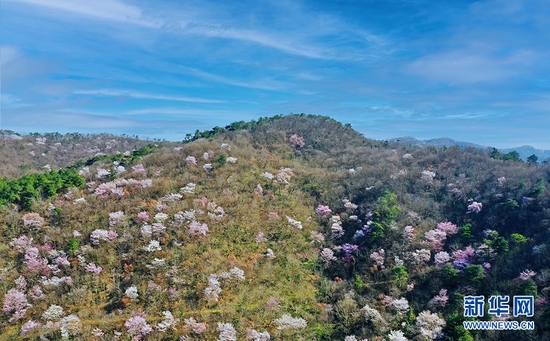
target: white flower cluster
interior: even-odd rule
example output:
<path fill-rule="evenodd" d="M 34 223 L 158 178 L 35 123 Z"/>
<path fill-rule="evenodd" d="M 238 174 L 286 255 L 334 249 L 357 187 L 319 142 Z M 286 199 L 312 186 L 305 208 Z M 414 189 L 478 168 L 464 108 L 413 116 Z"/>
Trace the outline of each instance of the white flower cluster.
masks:
<path fill-rule="evenodd" d="M 62 338 L 63 340 L 67 340 L 72 336 L 79 334 L 82 329 L 82 324 L 80 320 L 77 315 L 72 314 L 65 317 L 61 320 L 61 332 Z"/>
<path fill-rule="evenodd" d="M 159 251 L 163 249 L 161 247 L 159 241 L 155 240 L 152 240 L 148 245 L 144 247 L 144 250 L 148 252 Z"/>
<path fill-rule="evenodd" d="M 407 299 L 403 297 L 404 298 L 402 298 L 395 300 L 392 301 L 392 307 L 398 311 L 400 315 L 407 313 L 409 310 L 409 303 Z"/>
<path fill-rule="evenodd" d="M 126 288 L 125 295 L 128 296 L 131 300 L 135 301 L 137 300 L 139 296 L 137 287 L 136 286 L 132 286 L 127 289 Z"/>
<path fill-rule="evenodd" d="M 194 183 L 188 183 L 186 186 L 181 188 L 180 191 L 183 194 L 194 194 L 195 192 L 196 184 Z"/>
<path fill-rule="evenodd" d="M 164 318 L 165 319 L 156 326 L 156 327 L 158 331 L 162 332 L 166 332 L 170 328 L 174 329 L 176 328 L 176 324 L 179 323 L 180 319 L 178 318 L 179 319 L 174 318 L 174 317 L 170 311 L 165 311 L 163 312 Z"/>
<path fill-rule="evenodd" d="M 233 324 L 229 323 L 218 323 L 218 328 L 217 328 L 220 333 L 218 340 L 219 341 L 236 341 L 237 339 L 237 334 Z"/>
<path fill-rule="evenodd" d="M 219 298 L 219 294 L 222 292 L 221 286 L 220 279 L 228 280 L 232 280 L 234 279 L 240 281 L 245 280 L 244 274 L 244 270 L 235 267 L 228 272 L 223 272 L 219 274 L 210 274 L 208 281 L 209 285 L 203 292 L 206 298 L 213 301 L 217 302 Z"/>
<path fill-rule="evenodd" d="M 331 230 L 333 238 L 338 238 L 342 237 L 345 233 L 343 229 L 342 224 L 340 217 L 341 216 L 336 216 L 336 215 L 331 217 L 330 222 L 332 223 Z"/>
<path fill-rule="evenodd" d="M 367 304 L 360 310 L 363 310 L 365 314 L 366 320 L 368 322 L 377 323 L 383 321 L 384 321 L 381 315 L 377 309 L 372 308 Z"/>
<path fill-rule="evenodd" d="M 270 341 L 270 335 L 267 331 L 265 332 L 259 332 L 253 329 L 247 329 L 247 341 Z"/>
<path fill-rule="evenodd" d="M 357 209 L 358 205 L 352 203 L 346 198 L 347 199 L 343 199 L 342 202 L 344 203 L 344 207 L 347 209 L 353 209 L 351 210 Z"/>
<path fill-rule="evenodd" d="M 446 325 L 446 321 L 442 319 L 436 314 L 429 311 L 423 311 L 418 315 L 416 324 L 419 331 L 421 335 L 431 340 L 434 340 L 442 330 L 445 325 Z"/>
<path fill-rule="evenodd" d="M 47 320 L 58 320 L 63 317 L 65 313 L 62 307 L 57 305 L 52 305 L 42 314 L 42 319 Z"/>
<path fill-rule="evenodd" d="M 296 227 L 294 228 L 302 229 L 302 223 L 299 221 L 295 220 L 288 216 L 286 216 L 287 219 L 290 224 L 291 227 Z"/>
<path fill-rule="evenodd" d="M 274 322 L 279 330 L 282 330 L 298 328 L 305 328 L 307 325 L 307 321 L 302 318 L 295 318 L 288 314 L 284 314 L 281 318 L 274 320 Z"/>

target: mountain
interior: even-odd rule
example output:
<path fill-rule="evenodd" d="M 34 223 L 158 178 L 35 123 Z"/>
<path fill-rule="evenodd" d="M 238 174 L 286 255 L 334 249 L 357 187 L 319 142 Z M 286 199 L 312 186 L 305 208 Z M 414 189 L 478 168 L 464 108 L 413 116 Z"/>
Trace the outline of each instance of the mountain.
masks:
<path fill-rule="evenodd" d="M 470 147 L 484 150 L 490 148 L 488 147 L 468 142 L 461 141 L 457 141 L 447 137 L 437 138 L 425 140 L 419 140 L 413 137 L 409 136 L 402 137 L 393 138 L 388 141 L 393 142 L 399 142 L 407 145 L 414 146 L 426 146 L 430 145 L 443 147 L 444 146 L 457 146 L 461 148 Z"/>
<path fill-rule="evenodd" d="M 399 142 L 411 146 L 426 146 L 430 145 L 437 146 L 458 146 L 461 148 L 470 147 L 485 150 L 492 150 L 493 147 L 490 147 L 462 141 L 457 141 L 446 137 L 423 140 L 419 140 L 410 136 L 403 137 L 399 137 L 390 139 L 389 142 Z M 518 152 L 522 160 L 526 161 L 528 157 L 534 154 L 538 157 L 538 161 L 541 162 L 550 159 L 550 150 L 546 150 L 536 149 L 531 146 L 522 146 L 515 148 L 509 148 L 499 149 L 503 153 L 508 153 L 514 151 Z"/>
<path fill-rule="evenodd" d="M 550 233 L 550 167 L 490 158 L 487 152 L 472 148 L 426 148 L 373 140 L 326 116 L 288 115 L 237 123 L 190 135 L 183 143 L 148 145 L 138 149 L 79 160 L 66 167 L 0 179 L 0 296 L 3 300 L 0 316 L 0 340 L 28 339 L 121 340 L 470 340 L 550 340 L 550 266 L 548 262 Z M 516 321 L 529 330 L 471 330 L 463 322 L 502 321 L 490 306 L 498 300 L 501 309 L 508 308 L 507 322 Z"/>

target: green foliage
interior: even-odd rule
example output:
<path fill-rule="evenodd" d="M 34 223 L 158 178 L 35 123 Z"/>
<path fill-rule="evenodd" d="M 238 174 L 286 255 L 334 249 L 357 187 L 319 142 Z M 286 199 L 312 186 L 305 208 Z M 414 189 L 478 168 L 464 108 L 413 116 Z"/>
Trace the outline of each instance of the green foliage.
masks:
<path fill-rule="evenodd" d="M 516 151 L 512 151 L 508 153 L 501 156 L 503 160 L 508 160 L 518 162 L 523 162 L 521 158 L 519 153 Z"/>
<path fill-rule="evenodd" d="M 463 323 L 467 319 L 461 314 L 456 313 L 451 315 L 446 318 L 446 324 L 443 331 L 449 338 L 449 340 L 458 341 L 474 341 L 474 339 L 470 332 L 463 327 Z"/>
<path fill-rule="evenodd" d="M 409 278 L 409 275 L 407 271 L 405 266 L 397 266 L 392 268 L 391 273 L 392 271 L 392 278 L 399 287 L 402 287 L 406 285 Z"/>
<path fill-rule="evenodd" d="M 530 279 L 528 279 L 524 281 L 518 286 L 518 295 L 525 295 L 534 296 L 536 299 L 538 296 L 538 287 L 534 280 Z"/>
<path fill-rule="evenodd" d="M 450 264 L 445 264 L 442 269 L 441 272 L 441 277 L 443 281 L 443 283 L 447 286 L 455 286 L 460 276 L 460 271 L 455 268 Z"/>
<path fill-rule="evenodd" d="M 470 239 L 473 239 L 474 237 L 471 230 L 472 226 L 472 225 L 468 223 L 463 226 L 459 228 L 458 233 L 461 238 L 462 239 L 466 241 Z"/>
<path fill-rule="evenodd" d="M 371 226 L 371 240 L 375 243 L 380 241 L 385 238 L 385 230 L 390 227 L 391 223 L 396 219 L 400 210 L 397 201 L 397 196 L 394 194 L 386 190 L 384 191 L 377 204 L 375 208 L 373 223 Z"/>
<path fill-rule="evenodd" d="M 502 158 L 502 154 L 498 149 L 494 148 L 493 147 L 492 153 L 491 151 L 490 157 L 494 159 L 498 159 L 497 160 Z"/>
<path fill-rule="evenodd" d="M 223 166 L 226 162 L 227 158 L 225 154 L 221 154 L 218 159 L 219 160 L 217 160 L 220 166 Z"/>
<path fill-rule="evenodd" d="M 507 253 L 509 250 L 509 244 L 507 240 L 503 237 L 501 236 L 496 236 L 489 244 L 497 253 L 502 254 Z"/>
<path fill-rule="evenodd" d="M 517 201 L 513 199 L 509 198 L 507 200 L 499 204 L 505 209 L 508 210 L 512 210 L 517 209 L 520 207 Z"/>
<path fill-rule="evenodd" d="M 483 267 L 481 265 L 477 264 L 472 264 L 467 266 L 466 266 L 463 271 L 465 276 L 467 280 L 473 283 L 477 283 L 481 281 L 485 278 L 484 271 Z"/>
<path fill-rule="evenodd" d="M 535 154 L 530 155 L 527 159 L 527 163 L 530 164 L 537 164 L 538 158 Z"/>
<path fill-rule="evenodd" d="M 67 251 L 70 255 L 74 255 L 74 253 L 78 250 L 80 246 L 80 242 L 75 238 L 71 238 L 73 239 L 70 239 L 68 244 L 67 245 Z"/>
<path fill-rule="evenodd" d="M 539 178 L 541 179 L 538 179 L 536 184 L 533 189 L 529 194 L 530 196 L 534 197 L 538 197 L 538 196 L 546 191 L 546 186 L 545 181 L 543 178 Z"/>
<path fill-rule="evenodd" d="M 41 174 L 34 174 L 26 175 L 18 179 L 9 180 L 4 178 L 0 178 L 0 204 L 3 205 L 11 203 L 21 206 L 24 210 L 29 210 L 33 202 L 37 200 L 46 199 L 51 197 L 63 190 L 71 187 L 82 188 L 85 184 L 84 180 L 75 169 L 62 169 L 58 171 L 52 171 Z"/>
<path fill-rule="evenodd" d="M 524 245 L 527 241 L 527 238 L 521 234 L 517 233 L 514 233 L 510 235 L 510 237 L 512 241 L 515 245 L 520 246 Z"/>

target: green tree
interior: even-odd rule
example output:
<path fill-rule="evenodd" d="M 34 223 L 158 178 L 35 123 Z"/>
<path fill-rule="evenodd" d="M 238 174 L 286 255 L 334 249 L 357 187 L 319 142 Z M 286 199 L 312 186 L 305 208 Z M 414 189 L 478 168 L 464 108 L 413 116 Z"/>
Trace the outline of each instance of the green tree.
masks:
<path fill-rule="evenodd" d="M 494 148 L 493 149 L 491 153 L 490 157 L 494 159 L 498 159 L 497 160 L 502 158 L 502 154 L 498 149 Z"/>
<path fill-rule="evenodd" d="M 393 268 L 392 269 L 392 277 L 398 287 L 404 287 L 407 283 L 409 276 L 405 266 L 397 266 Z"/>
<path fill-rule="evenodd" d="M 457 285 L 457 281 L 460 276 L 460 271 L 455 268 L 450 264 L 445 264 L 442 269 L 441 272 L 441 277 L 445 286 L 450 287 Z"/>
<path fill-rule="evenodd" d="M 510 237 L 513 243 L 518 246 L 524 245 L 527 241 L 527 238 L 521 234 L 517 233 L 514 233 L 510 235 Z"/>
<path fill-rule="evenodd" d="M 481 281 L 485 278 L 484 271 L 483 267 L 481 265 L 477 264 L 473 264 L 465 267 L 463 271 L 465 276 L 467 280 L 473 283 L 477 283 Z"/>
<path fill-rule="evenodd" d="M 474 237 L 471 231 L 471 229 L 472 225 L 468 223 L 468 224 L 465 225 L 459 228 L 458 233 L 461 239 L 466 240 L 473 239 Z"/>
<path fill-rule="evenodd" d="M 516 151 L 512 151 L 508 153 L 503 155 L 502 158 L 502 159 L 507 160 L 509 160 L 517 162 L 523 162 L 521 159 L 520 154 Z"/>
<path fill-rule="evenodd" d="M 392 221 L 396 219 L 400 210 L 397 201 L 396 195 L 386 190 L 381 197 L 376 205 L 373 222 L 371 226 L 371 241 L 376 242 L 383 240 L 385 237 L 385 230 L 390 227 Z"/>
<path fill-rule="evenodd" d="M 532 165 L 534 164 L 538 164 L 538 157 L 534 154 L 530 155 L 527 159 L 527 163 Z"/>
<path fill-rule="evenodd" d="M 519 295 L 523 295 L 534 296 L 536 299 L 538 296 L 538 289 L 537 285 L 532 279 L 528 279 L 519 285 L 518 289 L 518 293 Z"/>

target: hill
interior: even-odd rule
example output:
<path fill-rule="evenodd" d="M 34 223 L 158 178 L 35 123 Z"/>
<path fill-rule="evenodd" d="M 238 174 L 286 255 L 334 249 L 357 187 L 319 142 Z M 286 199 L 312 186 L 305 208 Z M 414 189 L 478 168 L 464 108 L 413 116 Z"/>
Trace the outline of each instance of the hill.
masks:
<path fill-rule="evenodd" d="M 0 130 L 0 177 L 20 177 L 24 175 L 39 172 L 54 170 L 72 165 L 77 161 L 110 154 L 127 153 L 152 143 L 153 141 L 139 140 L 137 136 L 132 137 L 126 136 L 117 136 L 109 134 L 87 134 L 71 133 L 63 135 L 59 133 L 49 133 L 43 134 L 35 133 L 23 136 L 11 131 Z M 162 141 L 154 141 L 156 144 Z"/>
<path fill-rule="evenodd" d="M 461 148 L 470 147 L 482 150 L 492 150 L 492 147 L 485 146 L 463 141 L 457 141 L 453 139 L 445 137 L 425 140 L 419 140 L 410 136 L 393 138 L 388 141 L 393 142 L 399 142 L 411 146 L 426 146 L 430 145 L 443 147 L 444 146 L 457 146 Z M 499 151 L 503 153 L 509 153 L 514 151 L 518 152 L 521 159 L 525 161 L 532 155 L 536 155 L 539 162 L 550 160 L 550 150 L 545 150 L 537 149 L 531 146 L 520 146 L 522 147 L 510 148 L 504 148 Z"/>
<path fill-rule="evenodd" d="M 143 156 L 102 158 L 77 167 L 81 183 L 60 170 L 60 185 L 52 197 L 40 190 L 23 206 L 6 194 L 0 217 L 0 260 L 3 306 L 0 329 L 1 339 L 34 339 L 42 335 L 52 339 L 246 340 L 477 340 L 549 340 L 550 325 L 549 202 L 550 167 L 492 158 L 489 152 L 467 147 L 425 148 L 368 139 L 348 126 L 322 116 L 291 115 L 237 123 L 188 136 L 187 143 L 162 147 Z M 488 300 L 493 295 L 533 297 L 533 316 L 507 316 L 508 320 L 534 322 L 533 330 L 495 331 L 465 330 L 462 322 L 497 320 Z M 483 316 L 464 317 L 464 301 L 484 295 L 486 309 L 476 312 Z M 18 179 L 5 179 L 6 183 L 22 185 Z M 29 190 L 39 183 L 25 182 Z"/>

